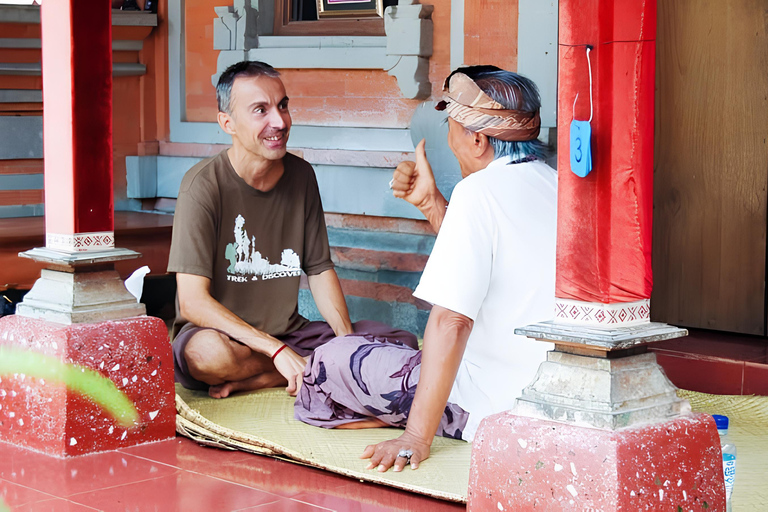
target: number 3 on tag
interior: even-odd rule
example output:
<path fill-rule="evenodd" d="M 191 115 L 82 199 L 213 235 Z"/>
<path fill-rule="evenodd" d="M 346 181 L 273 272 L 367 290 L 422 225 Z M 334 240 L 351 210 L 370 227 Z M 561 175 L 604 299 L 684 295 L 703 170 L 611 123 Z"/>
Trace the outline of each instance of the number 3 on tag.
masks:
<path fill-rule="evenodd" d="M 591 126 L 589 121 L 585 121 L 573 120 L 570 127 L 570 158 L 571 170 L 578 176 L 584 178 L 592 169 L 591 138 Z"/>

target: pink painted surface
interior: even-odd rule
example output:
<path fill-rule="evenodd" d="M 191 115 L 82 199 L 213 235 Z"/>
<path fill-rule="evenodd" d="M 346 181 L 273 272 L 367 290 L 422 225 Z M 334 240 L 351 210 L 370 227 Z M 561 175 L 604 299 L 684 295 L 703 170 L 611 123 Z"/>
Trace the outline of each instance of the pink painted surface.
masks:
<path fill-rule="evenodd" d="M 45 106 L 43 113 L 44 133 L 44 188 L 52 193 L 47 194 L 45 203 L 46 213 L 46 232 L 69 234 L 75 233 L 74 208 L 74 180 L 72 102 L 71 15 L 71 4 L 67 1 L 48 2 L 41 10 L 42 67 L 43 95 Z"/>
<path fill-rule="evenodd" d="M 174 380 L 171 350 L 166 327 L 162 320 L 152 317 L 140 317 L 89 324 L 63 325 L 13 315 L 0 318 L 0 344 L 56 357 L 65 362 L 89 368 L 112 380 L 119 390 L 123 391 L 136 406 L 140 419 L 139 425 L 127 429 L 119 426 L 111 417 L 89 400 L 69 390 L 62 384 L 22 374 L 0 375 L 0 440 L 55 456 L 72 456 L 120 448 L 173 437 L 175 432 Z"/>
<path fill-rule="evenodd" d="M 560 2 L 558 107 L 558 182 L 557 297 L 588 302 L 614 303 L 629 302 L 650 298 L 652 283 L 651 259 L 656 9 L 656 0 L 570 0 Z M 570 126 L 572 119 L 587 120 L 590 116 L 590 89 L 586 45 L 592 45 L 591 58 L 594 107 L 592 134 L 593 171 L 583 179 L 570 171 Z M 574 101 L 578 92 L 578 99 L 574 111 Z"/>
<path fill-rule="evenodd" d="M 113 163 L 112 146 L 112 84 L 111 11 L 109 3 L 98 0 L 60 0 L 41 7 L 41 17 L 44 112 L 44 153 L 46 201 L 46 233 L 67 234 L 101 232 L 112 232 L 114 224 L 112 178 Z"/>
<path fill-rule="evenodd" d="M 511 511 L 546 510 L 552 512 L 564 510 L 635 512 L 640 510 L 721 512 L 725 510 L 722 462 L 718 434 L 711 416 L 697 413 L 660 423 L 614 431 L 608 431 L 516 416 L 509 411 L 486 418 L 481 424 L 473 445 L 469 490 L 468 511 Z"/>

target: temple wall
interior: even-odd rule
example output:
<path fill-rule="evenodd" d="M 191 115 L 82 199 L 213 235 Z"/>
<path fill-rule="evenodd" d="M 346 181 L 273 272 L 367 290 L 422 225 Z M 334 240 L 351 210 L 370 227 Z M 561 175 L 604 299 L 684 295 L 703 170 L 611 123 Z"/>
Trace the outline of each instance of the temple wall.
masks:
<path fill-rule="evenodd" d="M 0 104 L 0 131 L 5 135 L 0 140 L 0 218 L 43 215 L 43 211 L 42 94 L 40 35 L 39 14 L 26 6 L 3 6 L 0 10 Z M 147 117 L 139 106 L 146 95 L 142 90 L 145 80 L 146 66 L 142 65 L 145 38 L 152 39 L 153 26 L 130 24 L 135 22 L 118 14 L 118 20 L 113 22 L 113 62 L 114 66 L 113 95 L 114 192 L 116 204 L 126 203 L 126 156 L 135 154 L 145 132 L 143 124 Z M 157 125 L 153 105 L 151 126 Z M 156 138 L 157 128 L 147 134 Z M 13 18 L 16 22 L 2 22 Z"/>
<path fill-rule="evenodd" d="M 270 23 L 258 23 L 258 40 L 232 37 L 221 31 L 227 12 L 247 13 L 243 0 L 160 0 L 155 27 L 116 26 L 113 10 L 113 40 L 131 40 L 113 51 L 115 66 L 134 70 L 132 75 L 114 74 L 114 184 L 116 210 L 172 215 L 181 177 L 196 162 L 223 150 L 231 141 L 217 126 L 215 92 L 212 80 L 228 63 L 247 58 L 269 62 L 280 70 L 287 89 L 293 121 L 289 149 L 314 165 L 320 186 L 333 254 L 353 318 L 376 318 L 416 332 L 423 331 L 430 306 L 411 297 L 434 241 L 434 233 L 414 207 L 392 196 L 387 184 L 398 161 L 413 158 L 414 145 L 424 136 L 441 191 L 448 197 L 460 175 L 457 163 L 445 144 L 447 126 L 429 102 L 440 99 L 443 80 L 453 68 L 466 64 L 491 64 L 522 72 L 542 84 L 545 98 L 543 139 L 553 140 L 556 72 L 557 2 L 534 0 L 428 0 L 400 8 L 402 25 L 387 40 L 383 26 L 370 33 L 331 36 L 310 34 L 275 36 Z M 2 156 L 11 145 L 0 142 L 0 217 L 42 215 L 42 151 L 23 159 Z M 39 49 L 22 48 L 5 51 L 4 38 L 39 42 L 39 22 L 1 24 L 14 30 L 0 36 L 1 62 L 39 63 Z M 29 89 L 40 95 L 40 77 L 24 72 L 0 73 L 0 89 Z M 28 108 L 40 118 L 42 103 L 15 103 L 12 110 L 0 100 L 0 114 Z M 301 312 L 314 318 L 317 314 L 308 289 L 301 290 Z M 267 15 L 274 6 L 274 0 L 248 0 L 250 7 Z M 35 128 L 19 134 L 22 142 L 40 135 L 41 122 Z M 151 273 L 163 274 L 162 264 Z M 8 200 L 15 204 L 3 211 Z"/>

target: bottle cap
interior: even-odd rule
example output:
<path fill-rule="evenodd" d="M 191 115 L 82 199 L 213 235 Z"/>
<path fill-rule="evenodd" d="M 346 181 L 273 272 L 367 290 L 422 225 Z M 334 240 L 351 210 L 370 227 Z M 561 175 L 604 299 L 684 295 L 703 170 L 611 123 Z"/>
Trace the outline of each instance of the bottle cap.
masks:
<path fill-rule="evenodd" d="M 720 430 L 727 430 L 729 427 L 729 419 L 727 416 L 721 415 L 712 415 L 715 420 L 717 429 Z"/>

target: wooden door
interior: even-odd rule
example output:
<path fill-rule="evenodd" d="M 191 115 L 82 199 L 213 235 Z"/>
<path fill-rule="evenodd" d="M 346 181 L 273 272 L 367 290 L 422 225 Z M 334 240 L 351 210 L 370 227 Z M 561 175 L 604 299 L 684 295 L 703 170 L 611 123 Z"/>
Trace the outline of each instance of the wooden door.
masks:
<path fill-rule="evenodd" d="M 766 250 L 768 155 L 768 0 L 658 0 L 656 135 L 653 252 L 654 288 L 652 300 L 652 319 L 682 326 L 766 335 Z"/>

